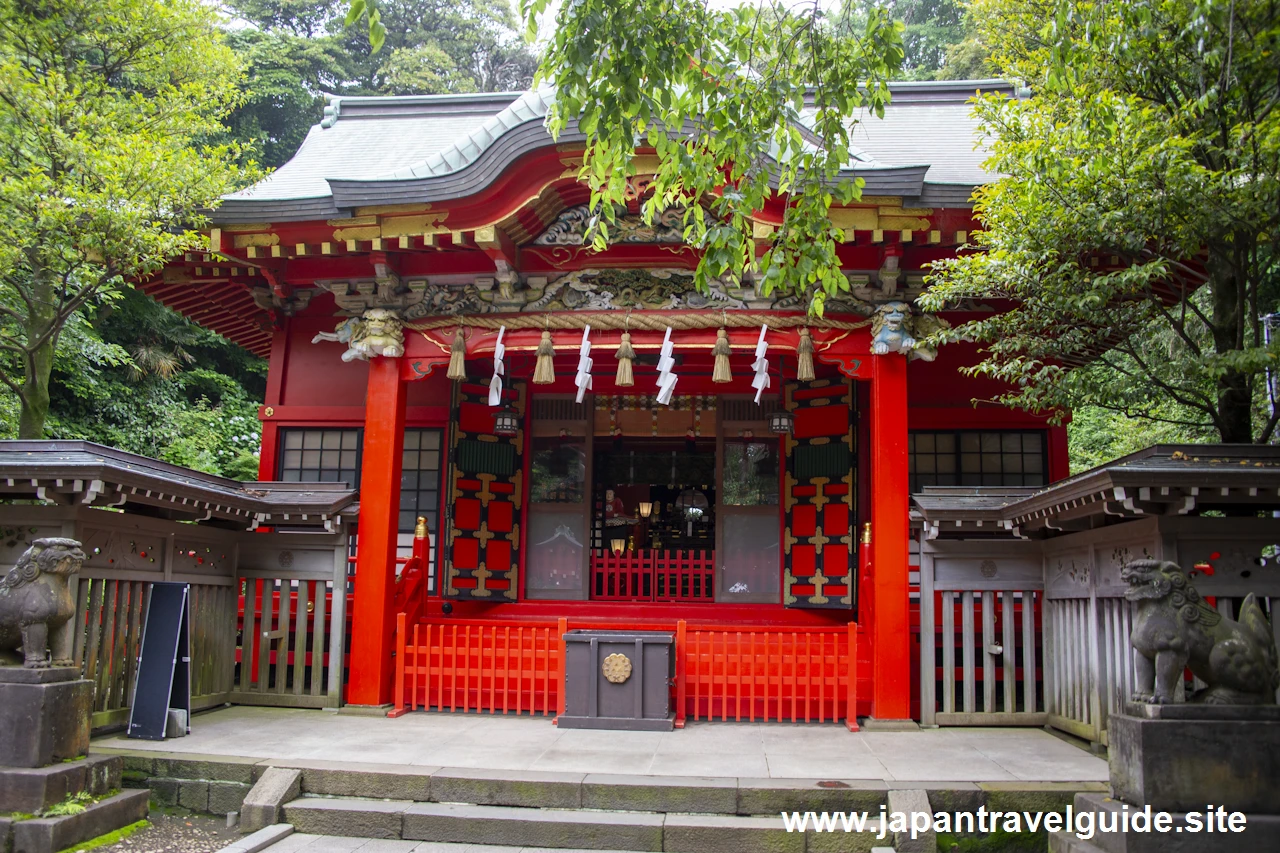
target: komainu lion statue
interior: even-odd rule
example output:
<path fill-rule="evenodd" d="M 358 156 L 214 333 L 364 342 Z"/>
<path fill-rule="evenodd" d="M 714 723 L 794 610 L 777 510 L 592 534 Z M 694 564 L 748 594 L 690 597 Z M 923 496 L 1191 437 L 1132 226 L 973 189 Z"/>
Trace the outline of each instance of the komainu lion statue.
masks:
<path fill-rule="evenodd" d="M 351 317 L 340 323 L 335 332 L 320 332 L 313 337 L 312 343 L 322 341 L 334 341 L 347 344 L 348 348 L 341 357 L 345 363 L 358 359 L 365 360 L 375 356 L 400 357 L 404 352 L 403 323 L 394 311 L 376 308 L 367 310 L 359 317 Z"/>
<path fill-rule="evenodd" d="M 1240 622 L 1225 617 L 1205 603 L 1178 565 L 1166 561 L 1139 560 L 1121 569 L 1121 578 L 1129 584 L 1124 597 L 1137 603 L 1137 615 L 1130 642 L 1138 654 L 1135 660 L 1137 683 L 1133 698 L 1135 702 L 1166 704 L 1174 702 L 1175 690 L 1186 668 L 1209 686 L 1190 701 L 1208 704 L 1272 704 L 1280 681 L 1276 649 L 1268 620 L 1252 593 L 1246 596 L 1240 607 Z"/>
<path fill-rule="evenodd" d="M 904 353 L 912 360 L 933 361 L 937 355 L 936 347 L 926 344 L 923 340 L 938 331 L 949 328 L 949 324 L 940 318 L 927 314 L 915 314 L 910 304 L 902 301 L 895 301 L 878 305 L 872 315 L 872 336 L 871 351 L 875 356 L 898 352 Z"/>
<path fill-rule="evenodd" d="M 0 584 L 0 653 L 22 649 L 25 668 L 41 668 L 49 666 L 49 657 L 55 666 L 73 665 L 73 661 L 64 626 L 74 616 L 76 608 L 68 586 L 68 576 L 77 573 L 86 557 L 78 541 L 66 538 L 43 538 L 34 540 Z"/>

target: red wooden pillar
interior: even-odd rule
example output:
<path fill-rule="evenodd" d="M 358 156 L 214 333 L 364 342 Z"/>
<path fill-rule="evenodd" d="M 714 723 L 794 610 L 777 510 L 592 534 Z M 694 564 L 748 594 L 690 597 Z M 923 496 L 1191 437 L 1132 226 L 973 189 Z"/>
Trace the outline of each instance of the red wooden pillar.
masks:
<path fill-rule="evenodd" d="M 877 720 L 904 720 L 910 718 L 909 537 L 909 493 L 907 435 L 907 359 L 903 354 L 872 355 L 873 371 L 871 391 L 872 486 L 872 578 L 874 607 L 871 627 L 873 664 L 872 715 Z"/>
<path fill-rule="evenodd" d="M 288 319 L 284 327 L 273 332 L 264 402 L 259 414 L 262 425 L 259 474 L 258 480 L 271 481 L 278 479 L 279 428 L 273 418 L 276 413 L 274 409 L 283 403 L 284 379 L 288 357 Z"/>
<path fill-rule="evenodd" d="M 398 359 L 377 356 L 370 361 L 362 458 L 357 559 L 349 681 L 346 701 L 350 704 L 375 706 L 389 703 L 392 696 L 395 564 L 407 389 L 400 377 Z"/>

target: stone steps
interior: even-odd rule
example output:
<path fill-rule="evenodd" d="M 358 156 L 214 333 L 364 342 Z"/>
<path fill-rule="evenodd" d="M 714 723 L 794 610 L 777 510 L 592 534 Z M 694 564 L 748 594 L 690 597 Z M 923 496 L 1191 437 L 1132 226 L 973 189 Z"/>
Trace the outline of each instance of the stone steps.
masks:
<path fill-rule="evenodd" d="M 525 848 L 570 849 L 658 853 L 822 853 L 847 850 L 868 850 L 875 845 L 878 828 L 874 823 L 861 833 L 788 833 L 779 818 L 712 814 L 689 814 L 587 809 L 539 808 L 343 798 L 303 797 L 284 805 L 283 818 L 297 833 Z"/>

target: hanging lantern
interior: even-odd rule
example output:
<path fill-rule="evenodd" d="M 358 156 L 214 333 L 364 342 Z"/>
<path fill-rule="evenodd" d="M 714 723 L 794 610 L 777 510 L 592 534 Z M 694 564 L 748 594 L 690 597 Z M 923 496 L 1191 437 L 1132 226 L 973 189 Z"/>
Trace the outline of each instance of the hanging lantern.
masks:
<path fill-rule="evenodd" d="M 766 356 L 768 345 L 766 340 L 767 324 L 763 324 L 760 333 L 755 352 L 755 359 L 752 366 L 755 372 L 755 376 L 752 381 L 752 387 L 756 388 L 755 402 L 759 404 L 764 390 L 768 388 L 770 384 L 768 373 L 769 362 Z"/>
<path fill-rule="evenodd" d="M 612 550 L 615 556 L 620 556 L 626 548 L 627 542 L 625 538 L 615 538 L 610 540 Z"/>
<path fill-rule="evenodd" d="M 465 363 L 466 345 L 462 327 L 458 326 L 454 340 L 450 348 L 450 358 L 447 378 L 457 381 L 466 380 Z"/>
<path fill-rule="evenodd" d="M 799 334 L 799 341 L 797 347 L 797 370 L 796 377 L 798 381 L 809 382 L 815 380 L 814 364 L 813 360 L 815 348 L 808 328 L 802 327 Z"/>
<path fill-rule="evenodd" d="M 768 425 L 771 432 L 781 435 L 792 435 L 794 427 L 794 418 L 791 412 L 784 410 L 779 410 L 770 414 L 768 420 Z"/>
<path fill-rule="evenodd" d="M 635 353 L 629 332 L 624 331 L 621 337 L 621 341 L 615 356 L 618 363 L 615 384 L 619 387 L 632 387 L 634 383 L 633 364 Z"/>
<path fill-rule="evenodd" d="M 717 333 L 717 339 L 712 351 L 715 358 L 712 380 L 715 383 L 728 383 L 732 381 L 732 375 L 729 360 L 731 349 L 726 329 L 720 328 Z"/>
<path fill-rule="evenodd" d="M 591 373 L 594 360 L 590 357 L 591 345 L 589 338 L 590 328 L 588 324 L 584 329 L 580 349 L 580 354 L 575 383 L 578 389 L 576 399 L 579 404 L 583 402 L 585 392 L 592 387 L 592 378 Z"/>
<path fill-rule="evenodd" d="M 494 414 L 494 431 L 496 435 L 508 437 L 516 436 L 520 429 L 520 414 L 510 407 L 505 407 Z"/>
<path fill-rule="evenodd" d="M 534 384 L 551 384 L 555 381 L 554 360 L 555 351 L 550 331 L 544 330 L 539 344 L 536 351 L 536 363 L 532 380 Z"/>
<path fill-rule="evenodd" d="M 493 358 L 493 375 L 489 387 L 488 403 L 492 407 L 500 406 L 502 400 L 502 380 L 505 370 L 503 361 L 505 352 L 505 347 L 503 343 L 503 339 L 505 332 L 505 325 L 499 328 L 498 336 L 495 346 Z"/>
<path fill-rule="evenodd" d="M 672 354 L 674 345 L 671 339 L 671 327 L 667 326 L 658 363 L 659 374 L 657 378 L 657 384 L 659 389 L 656 399 L 658 403 L 669 406 L 672 398 L 678 377 L 672 372 L 675 362 Z"/>
<path fill-rule="evenodd" d="M 652 515 L 653 503 L 648 501 L 641 501 L 638 505 L 640 517 L 647 519 Z"/>

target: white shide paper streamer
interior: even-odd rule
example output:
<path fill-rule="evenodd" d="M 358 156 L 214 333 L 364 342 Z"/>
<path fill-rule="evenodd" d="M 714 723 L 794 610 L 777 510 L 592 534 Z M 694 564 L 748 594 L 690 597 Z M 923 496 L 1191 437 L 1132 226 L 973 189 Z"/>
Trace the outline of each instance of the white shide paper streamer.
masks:
<path fill-rule="evenodd" d="M 505 347 L 503 343 L 503 339 L 505 332 L 505 326 L 501 326 L 499 330 L 493 356 L 493 375 L 489 387 L 488 403 L 492 408 L 502 404 L 502 378 L 505 372 L 504 363 Z"/>
<path fill-rule="evenodd" d="M 590 327 L 588 324 L 584 330 L 580 347 L 580 355 L 575 382 L 577 387 L 576 402 L 582 404 L 585 392 L 593 387 L 591 373 L 593 365 L 593 360 L 590 356 L 591 344 L 589 340 Z"/>
<path fill-rule="evenodd" d="M 766 357 L 768 345 L 766 341 L 767 325 L 762 325 L 755 352 L 755 359 L 752 366 L 755 371 L 755 375 L 752 381 L 752 387 L 756 388 L 755 402 L 759 404 L 763 391 L 771 386 L 768 374 L 769 363 Z"/>

